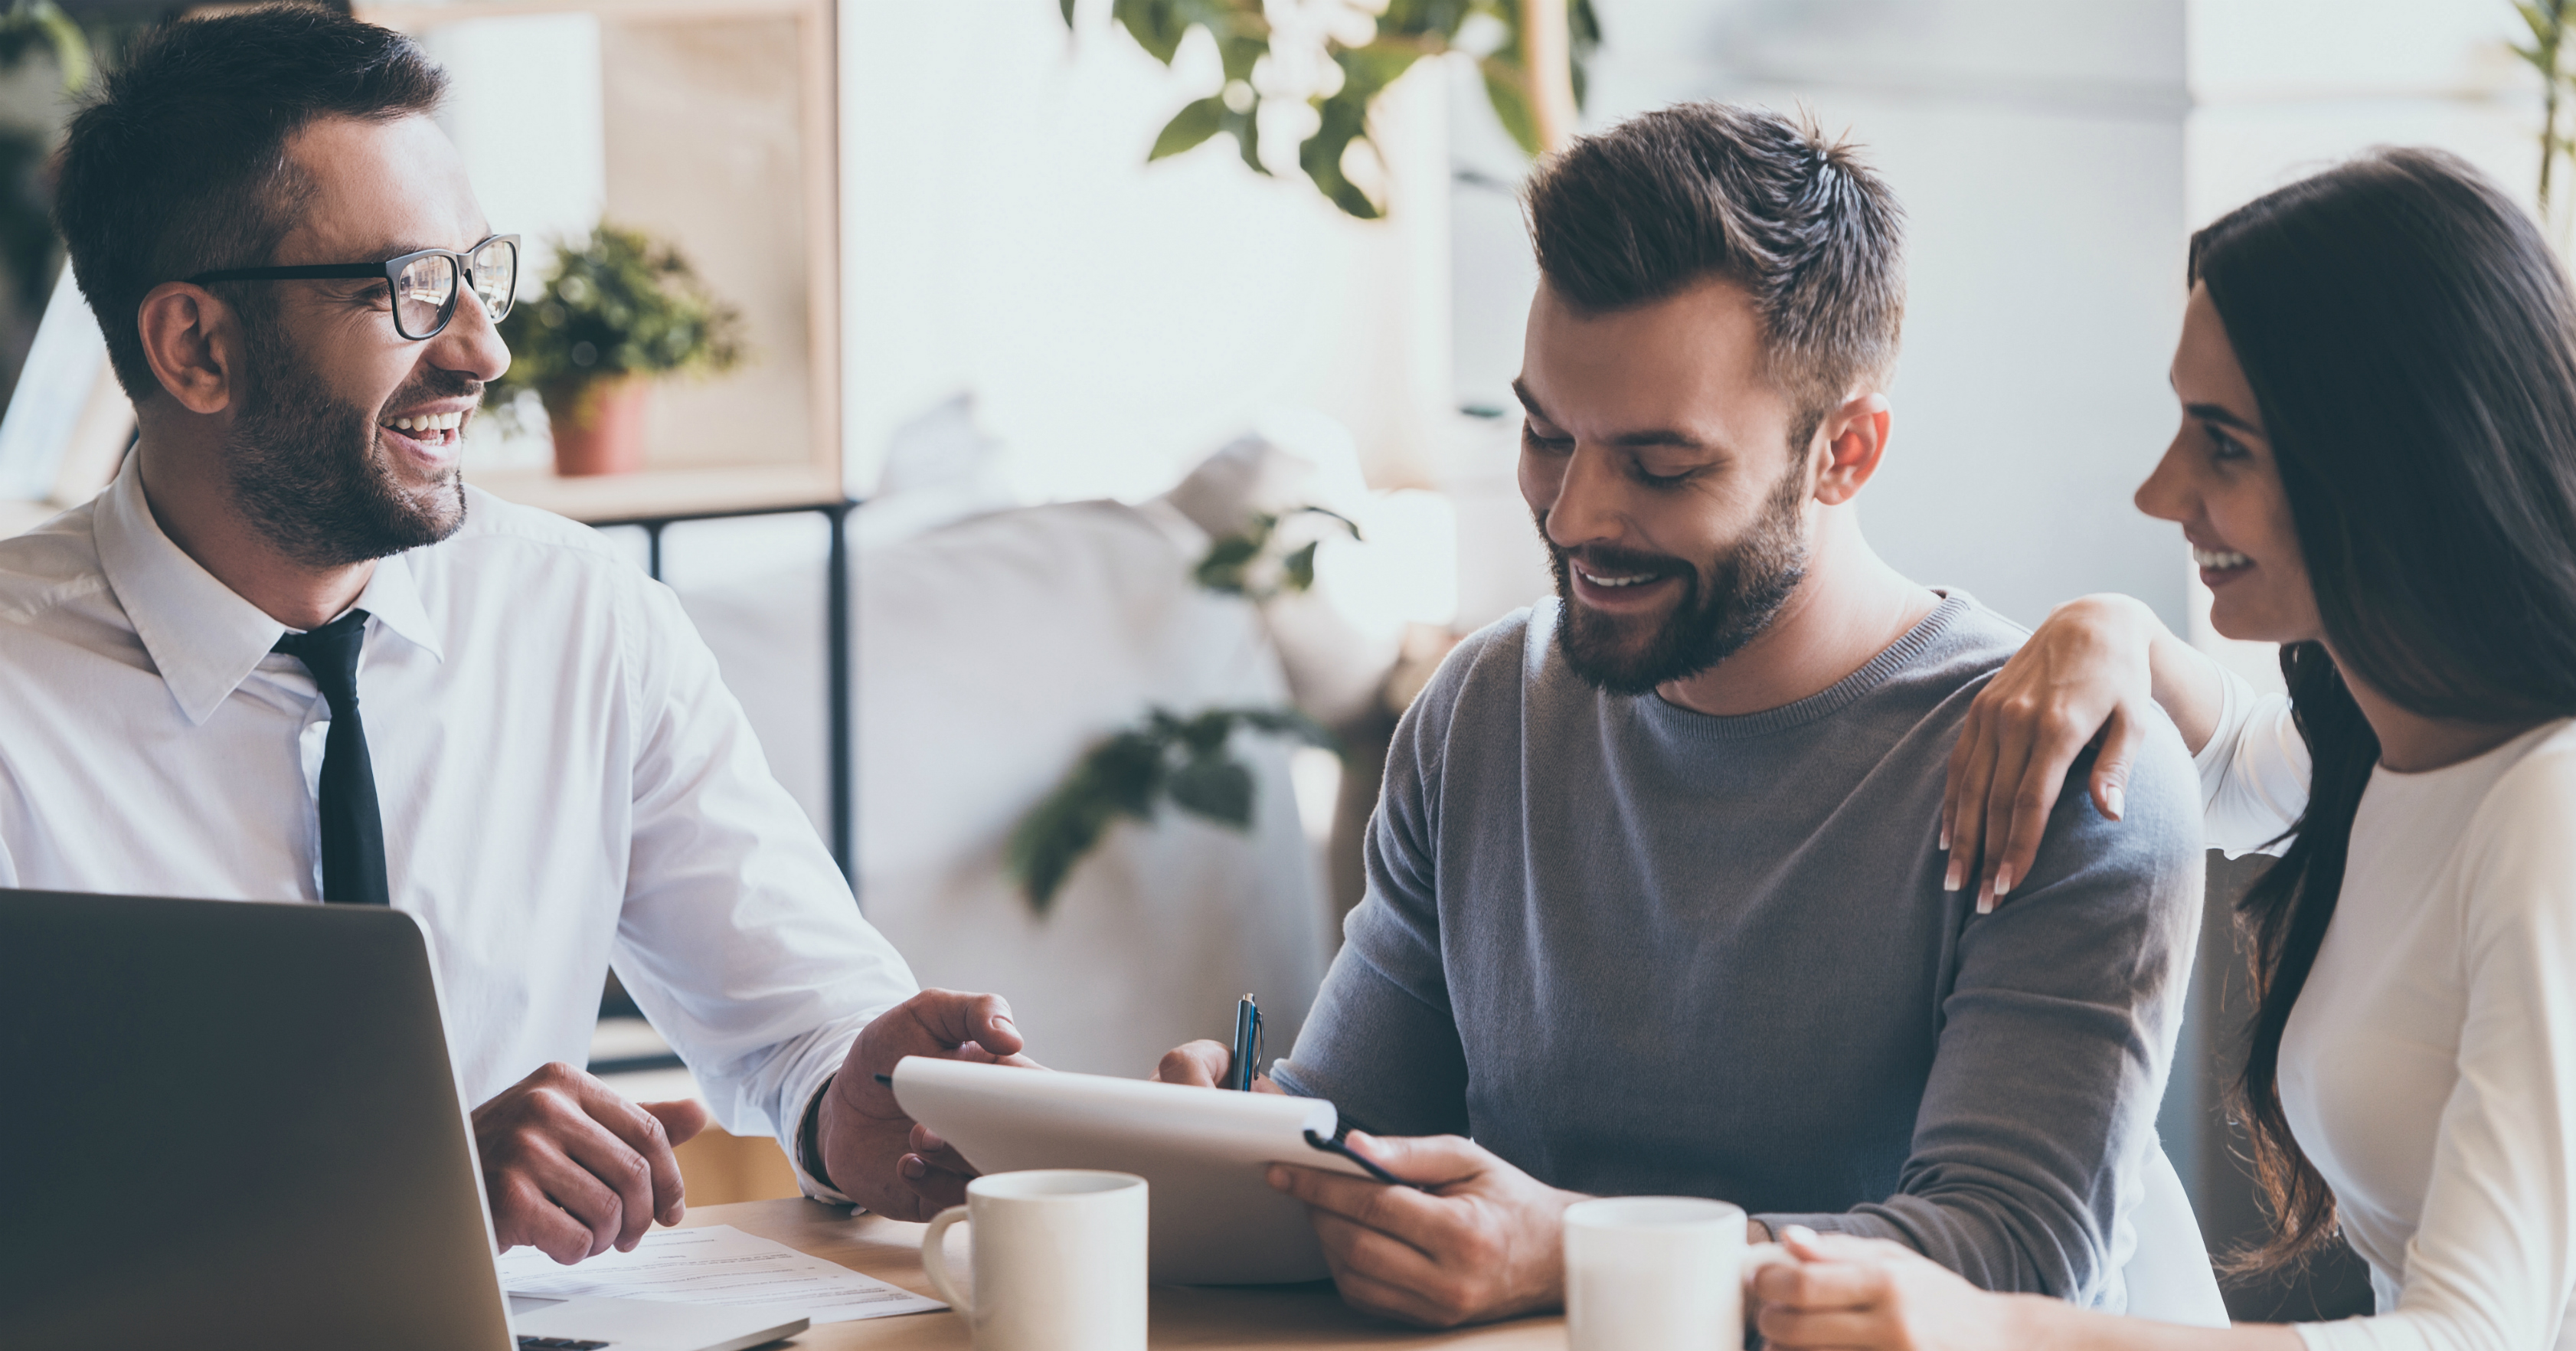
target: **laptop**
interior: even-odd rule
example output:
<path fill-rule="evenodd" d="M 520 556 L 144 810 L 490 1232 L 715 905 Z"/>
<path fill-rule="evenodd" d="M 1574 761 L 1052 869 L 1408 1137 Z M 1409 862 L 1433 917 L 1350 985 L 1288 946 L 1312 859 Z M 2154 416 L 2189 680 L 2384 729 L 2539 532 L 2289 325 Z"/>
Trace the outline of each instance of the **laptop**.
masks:
<path fill-rule="evenodd" d="M 450 1065 L 424 932 L 411 915 L 382 907 L 176 900 L 0 890 L 0 1346 L 16 1351 L 107 1345 L 197 1351 L 518 1351 L 520 1347 L 623 1351 L 736 1351 L 804 1331 L 808 1321 L 787 1311 L 612 1300 L 512 1301 L 502 1289 L 468 1116 Z"/>

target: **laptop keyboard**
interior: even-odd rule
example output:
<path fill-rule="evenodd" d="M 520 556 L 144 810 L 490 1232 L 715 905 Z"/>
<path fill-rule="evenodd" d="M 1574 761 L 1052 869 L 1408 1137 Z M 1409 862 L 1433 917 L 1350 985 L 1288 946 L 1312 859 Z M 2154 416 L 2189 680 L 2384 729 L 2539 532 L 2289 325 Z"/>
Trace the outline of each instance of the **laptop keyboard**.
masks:
<path fill-rule="evenodd" d="M 518 1346 L 529 1351 L 594 1351 L 610 1346 L 609 1342 L 557 1337 L 523 1336 L 516 1338 Z"/>

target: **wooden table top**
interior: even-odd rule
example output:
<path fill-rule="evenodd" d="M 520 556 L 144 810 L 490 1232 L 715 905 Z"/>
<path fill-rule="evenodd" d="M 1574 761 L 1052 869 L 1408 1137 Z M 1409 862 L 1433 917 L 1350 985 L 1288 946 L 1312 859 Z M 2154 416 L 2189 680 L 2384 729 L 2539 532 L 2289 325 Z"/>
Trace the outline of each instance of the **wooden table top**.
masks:
<path fill-rule="evenodd" d="M 1371 1318 L 1347 1308 L 1329 1285 L 1254 1288 L 1153 1287 L 1149 1344 L 1155 1348 L 1314 1348 L 1318 1347 L 1441 1348 L 1457 1351 L 1563 1351 L 1566 1341 L 1561 1317 L 1531 1318 L 1446 1333 L 1430 1333 Z M 777 1200 L 691 1208 L 681 1226 L 730 1225 L 937 1299 L 922 1270 L 919 1241 L 925 1226 L 869 1216 L 848 1216 L 837 1208 L 803 1200 Z M 837 1351 L 842 1348 L 895 1348 L 970 1351 L 969 1329 L 955 1313 L 943 1311 L 814 1326 L 786 1344 L 809 1351 Z M 952 1270 L 966 1270 L 966 1234 L 961 1229 L 950 1233 Z"/>

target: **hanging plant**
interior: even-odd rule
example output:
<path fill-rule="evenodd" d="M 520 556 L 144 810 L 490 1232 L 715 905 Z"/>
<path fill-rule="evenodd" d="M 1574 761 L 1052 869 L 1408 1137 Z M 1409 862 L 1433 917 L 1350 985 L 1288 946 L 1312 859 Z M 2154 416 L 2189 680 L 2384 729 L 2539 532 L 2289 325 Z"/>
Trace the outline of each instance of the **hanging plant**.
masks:
<path fill-rule="evenodd" d="M 1295 709 L 1215 708 L 1187 718 L 1155 706 L 1140 725 L 1117 732 L 1089 750 L 1054 791 L 1023 818 L 1006 845 L 1005 864 L 1035 911 L 1044 915 L 1074 868 L 1121 819 L 1149 823 L 1164 799 L 1192 814 L 1245 831 L 1251 824 L 1256 787 L 1251 768 L 1230 753 L 1237 731 L 1286 736 L 1327 749 L 1340 749 L 1331 733 Z M 1197 586 L 1259 604 L 1313 587 L 1320 537 L 1292 546 L 1281 527 L 1302 517 L 1321 517 L 1360 539 L 1358 525 L 1336 512 L 1310 504 L 1281 513 L 1253 513 L 1241 532 L 1216 536 L 1190 573 Z"/>
<path fill-rule="evenodd" d="M 1298 166 L 1325 196 L 1349 216 L 1375 220 L 1386 210 L 1382 190 L 1352 178 L 1355 156 L 1376 162 L 1360 178 L 1383 181 L 1383 166 L 1368 130 L 1370 107 L 1382 92 L 1423 58 L 1462 52 L 1476 61 L 1497 120 L 1528 155 L 1536 156 L 1566 133 L 1548 118 L 1550 80 L 1567 79 L 1577 107 L 1585 95 L 1586 65 L 1600 43 L 1600 25 L 1588 0 L 1282 0 L 1114 0 L 1111 17 L 1156 59 L 1170 66 L 1188 29 L 1205 28 L 1215 40 L 1225 80 L 1218 92 L 1184 106 L 1158 134 L 1148 161 L 1182 153 L 1222 133 L 1236 137 L 1243 161 L 1256 172 L 1270 174 L 1260 155 L 1264 107 L 1273 108 L 1272 131 L 1295 130 Z M 1534 69 L 1528 54 L 1552 45 L 1537 25 L 1552 24 L 1561 4 L 1565 70 Z M 1076 0 L 1060 0 L 1066 24 L 1072 25 Z"/>
<path fill-rule="evenodd" d="M 1037 913 L 1046 914 L 1073 869 L 1121 819 L 1150 824 L 1164 800 L 1186 812 L 1245 832 L 1251 827 L 1256 788 L 1250 768 L 1228 752 L 1238 730 L 1284 736 L 1331 749 L 1335 743 L 1330 733 L 1302 714 L 1287 709 L 1214 708 L 1186 718 L 1156 706 L 1141 725 L 1118 732 L 1087 752 L 1061 785 L 1023 819 L 1006 844 L 1005 865 Z"/>
<path fill-rule="evenodd" d="M 1321 516 L 1339 524 L 1354 541 L 1362 538 L 1358 525 L 1346 517 L 1323 507 L 1303 506 L 1282 514 L 1254 513 L 1243 531 L 1214 537 L 1206 554 L 1193 570 L 1193 580 L 1202 587 L 1225 594 L 1241 596 L 1259 603 L 1312 588 L 1315 578 L 1315 559 L 1322 540 L 1318 537 L 1290 549 L 1282 541 L 1282 525 L 1302 516 Z"/>

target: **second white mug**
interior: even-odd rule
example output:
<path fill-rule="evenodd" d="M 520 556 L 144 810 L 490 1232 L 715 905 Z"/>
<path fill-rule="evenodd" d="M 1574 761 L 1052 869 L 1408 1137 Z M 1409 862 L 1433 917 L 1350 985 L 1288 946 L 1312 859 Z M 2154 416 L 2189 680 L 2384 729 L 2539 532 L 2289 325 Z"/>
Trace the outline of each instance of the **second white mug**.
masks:
<path fill-rule="evenodd" d="M 984 1175 L 968 1183 L 968 1204 L 941 1212 L 923 1235 L 923 1263 L 931 1285 L 969 1323 L 977 1351 L 1144 1351 L 1147 1340 L 1147 1181 L 1132 1174 L 1083 1170 L 1035 1170 Z M 950 1275 L 942 1243 L 947 1229 L 962 1220 L 970 1225 L 974 1298 L 965 1298 Z"/>
<path fill-rule="evenodd" d="M 1732 1203 L 1689 1197 L 1615 1197 L 1578 1202 L 1564 1212 L 1566 1304 L 1570 1351 L 1735 1351 L 1745 1345 L 1743 1283 L 1748 1270 L 1769 1261 L 1788 1260 L 1776 1244 L 1749 1244 L 1745 1211 Z"/>

